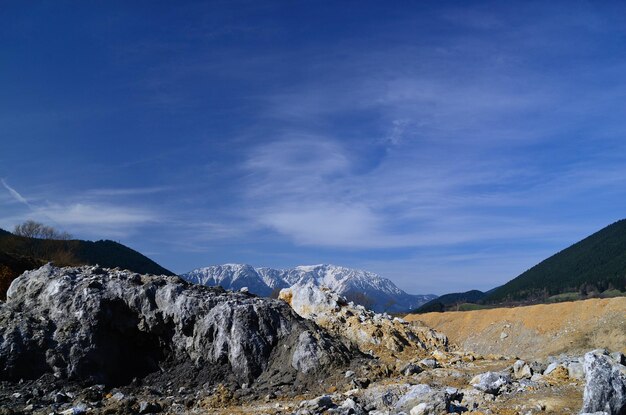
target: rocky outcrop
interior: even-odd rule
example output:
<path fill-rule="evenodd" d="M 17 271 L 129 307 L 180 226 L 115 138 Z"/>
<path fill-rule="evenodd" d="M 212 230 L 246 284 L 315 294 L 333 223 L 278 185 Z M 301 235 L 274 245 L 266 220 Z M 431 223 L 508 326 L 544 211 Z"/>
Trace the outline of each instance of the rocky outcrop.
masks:
<path fill-rule="evenodd" d="M 427 327 L 407 322 L 398 318 L 393 318 L 386 314 L 380 314 L 367 310 L 362 306 L 349 302 L 345 298 L 326 288 L 320 288 L 313 284 L 309 283 L 295 286 L 281 290 L 279 297 L 290 305 L 300 316 L 310 319 L 330 332 L 347 340 L 365 353 L 372 352 L 381 358 L 393 353 L 397 354 L 406 350 L 414 354 L 420 351 L 447 350 L 447 337 Z"/>
<path fill-rule="evenodd" d="M 584 369 L 586 377 L 586 383 L 584 391 L 582 413 L 605 412 L 610 415 L 621 415 L 626 414 L 626 367 L 617 361 L 604 350 L 595 350 L 585 354 L 584 359 Z"/>
<path fill-rule="evenodd" d="M 46 373 L 53 373 L 56 378 L 114 385 L 127 383 L 135 378 L 162 371 L 162 376 L 177 374 L 186 379 L 198 376 L 208 382 L 250 383 L 260 379 L 276 379 L 282 382 L 300 379 L 313 379 L 327 368 L 346 363 L 350 356 L 348 349 L 311 322 L 299 317 L 284 302 L 256 297 L 250 294 L 227 292 L 222 289 L 189 284 L 177 277 L 141 275 L 127 271 L 89 266 L 73 268 L 59 268 L 47 265 L 36 270 L 24 273 L 10 285 L 6 302 L 0 304 L 0 381 L 36 378 Z"/>

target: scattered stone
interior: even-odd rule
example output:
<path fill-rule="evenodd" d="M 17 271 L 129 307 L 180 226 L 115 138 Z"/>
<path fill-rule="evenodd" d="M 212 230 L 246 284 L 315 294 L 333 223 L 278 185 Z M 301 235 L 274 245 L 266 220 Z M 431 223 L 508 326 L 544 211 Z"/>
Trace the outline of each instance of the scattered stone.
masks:
<path fill-rule="evenodd" d="M 570 379 L 583 380 L 585 379 L 584 366 L 582 363 L 578 362 L 572 362 L 567 365 L 568 376 Z"/>
<path fill-rule="evenodd" d="M 423 371 L 422 367 L 415 363 L 409 363 L 400 370 L 400 373 L 405 376 L 409 376 L 421 373 Z"/>
<path fill-rule="evenodd" d="M 452 388 L 443 389 L 437 388 L 424 384 L 419 384 L 409 388 L 406 394 L 399 399 L 394 408 L 397 411 L 410 411 L 410 415 L 421 414 L 432 414 L 447 413 L 450 405 L 453 400 L 462 400 L 462 395 L 456 389 Z"/>
<path fill-rule="evenodd" d="M 75 406 L 61 412 L 60 411 L 60 415 L 82 415 L 87 413 L 88 409 L 87 405 L 83 403 L 79 403 L 75 405 Z"/>
<path fill-rule="evenodd" d="M 119 392 L 115 392 L 110 398 L 116 401 L 122 401 L 125 397 L 125 395 L 121 392 L 117 391 Z"/>
<path fill-rule="evenodd" d="M 368 378 L 352 378 L 351 380 L 351 384 L 354 388 L 365 389 L 369 386 L 371 382 Z"/>
<path fill-rule="evenodd" d="M 302 401 L 299 406 L 302 408 L 316 411 L 319 410 L 325 410 L 335 406 L 332 399 L 330 395 L 324 395 L 310 400 Z"/>
<path fill-rule="evenodd" d="M 422 367 L 430 369 L 434 369 L 438 367 L 439 367 L 437 360 L 431 358 L 427 358 L 419 361 L 419 363 Z"/>
<path fill-rule="evenodd" d="M 536 361 L 532 361 L 534 362 L 529 363 L 529 365 L 534 375 L 535 374 L 543 374 L 547 367 L 547 363 Z"/>
<path fill-rule="evenodd" d="M 347 378 L 350 378 L 355 376 L 355 372 L 351 370 L 349 370 L 345 372 L 345 376 L 343 377 Z"/>
<path fill-rule="evenodd" d="M 514 377 L 518 379 L 529 379 L 533 376 L 533 372 L 531 368 L 525 361 L 521 360 L 517 360 L 513 365 L 513 369 Z"/>
<path fill-rule="evenodd" d="M 530 380 L 534 382 L 542 382 L 545 380 L 543 375 L 539 373 L 535 373 L 531 376 Z"/>
<path fill-rule="evenodd" d="M 543 374 L 544 376 L 548 375 L 558 368 L 560 365 L 560 363 L 555 362 L 551 362 L 544 371 Z"/>
<path fill-rule="evenodd" d="M 474 377 L 470 382 L 473 387 L 481 391 L 494 395 L 498 395 L 504 387 L 511 384 L 511 379 L 509 373 L 499 372 L 485 372 L 487 373 L 480 374 Z"/>
<path fill-rule="evenodd" d="M 154 413 L 160 412 L 162 408 L 161 407 L 158 403 L 143 401 L 141 401 L 139 405 L 139 414 L 143 414 Z"/>
<path fill-rule="evenodd" d="M 362 406 L 357 403 L 353 398 L 347 398 L 337 409 L 337 413 L 344 415 L 365 415 L 366 413 Z"/>

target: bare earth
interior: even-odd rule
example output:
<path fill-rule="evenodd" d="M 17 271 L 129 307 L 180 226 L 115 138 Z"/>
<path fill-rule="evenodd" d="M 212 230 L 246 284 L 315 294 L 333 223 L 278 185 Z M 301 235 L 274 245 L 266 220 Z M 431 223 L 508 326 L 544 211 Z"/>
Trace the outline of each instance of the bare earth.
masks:
<path fill-rule="evenodd" d="M 496 354 L 510 356 L 518 356 L 524 359 L 534 359 L 563 353 L 576 354 L 593 349 L 600 348 L 626 353 L 626 297 L 605 299 L 592 299 L 581 301 L 519 307 L 458 312 L 433 313 L 408 315 L 405 319 L 409 321 L 419 321 L 447 335 L 450 341 L 464 350 L 482 354 Z"/>

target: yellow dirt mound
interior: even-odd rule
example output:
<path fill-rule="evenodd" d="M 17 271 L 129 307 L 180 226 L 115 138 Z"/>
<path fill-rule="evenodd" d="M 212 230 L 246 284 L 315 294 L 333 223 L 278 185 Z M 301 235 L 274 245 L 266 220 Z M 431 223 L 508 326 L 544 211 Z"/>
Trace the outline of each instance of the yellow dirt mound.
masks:
<path fill-rule="evenodd" d="M 447 335 L 451 342 L 469 351 L 482 354 L 497 354 L 522 357 L 528 359 L 563 353 L 578 353 L 597 348 L 602 348 L 626 353 L 626 297 L 605 299 L 594 299 L 554 304 L 547 304 L 510 308 L 502 308 L 461 312 L 430 313 L 408 315 L 405 319 L 411 321 L 419 321 Z"/>

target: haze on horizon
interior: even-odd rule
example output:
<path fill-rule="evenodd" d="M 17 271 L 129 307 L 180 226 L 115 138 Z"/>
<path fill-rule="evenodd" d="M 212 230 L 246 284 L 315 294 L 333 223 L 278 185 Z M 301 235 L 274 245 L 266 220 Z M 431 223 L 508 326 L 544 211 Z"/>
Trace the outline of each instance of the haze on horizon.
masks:
<path fill-rule="evenodd" d="M 3 57 L 1 66 L 0 227 L 9 230 L 27 218 L 42 221 L 85 239 L 116 239 L 176 272 L 220 263 L 248 263 L 256 267 L 287 268 L 302 264 L 331 263 L 380 273 L 410 293 L 435 293 L 494 288 L 574 242 L 626 216 L 626 5 L 622 2 L 425 2 L 390 5 L 379 2 L 286 2 L 216 1 L 163 3 L 5 2 L 0 20 Z"/>

